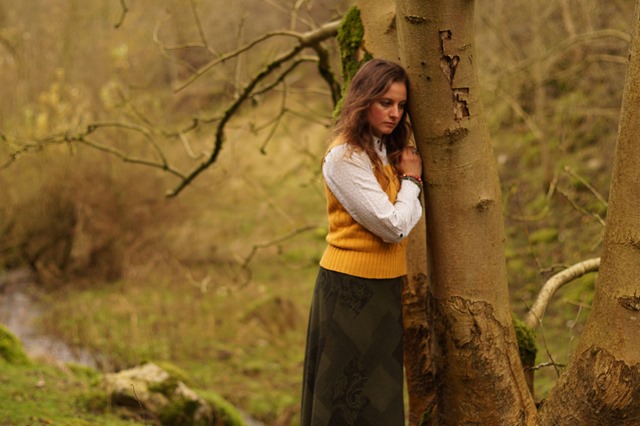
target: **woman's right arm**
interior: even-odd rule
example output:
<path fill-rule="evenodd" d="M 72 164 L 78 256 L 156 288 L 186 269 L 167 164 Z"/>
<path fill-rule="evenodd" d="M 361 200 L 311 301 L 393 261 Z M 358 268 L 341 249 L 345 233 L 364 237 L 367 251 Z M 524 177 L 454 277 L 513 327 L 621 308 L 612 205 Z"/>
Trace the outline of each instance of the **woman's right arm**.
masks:
<path fill-rule="evenodd" d="M 407 236 L 419 219 L 422 213 L 422 207 L 419 199 L 420 187 L 411 182 L 403 180 L 395 203 L 390 202 L 388 196 L 382 189 L 373 172 L 372 164 L 365 152 L 359 152 L 347 153 L 347 145 L 340 145 L 333 148 L 327 155 L 323 164 L 323 174 L 328 187 L 351 216 L 360 224 L 386 242 L 391 243 L 397 243 Z M 415 172 L 415 159 L 405 160 L 414 165 L 403 172 L 409 174 L 407 170 Z"/>

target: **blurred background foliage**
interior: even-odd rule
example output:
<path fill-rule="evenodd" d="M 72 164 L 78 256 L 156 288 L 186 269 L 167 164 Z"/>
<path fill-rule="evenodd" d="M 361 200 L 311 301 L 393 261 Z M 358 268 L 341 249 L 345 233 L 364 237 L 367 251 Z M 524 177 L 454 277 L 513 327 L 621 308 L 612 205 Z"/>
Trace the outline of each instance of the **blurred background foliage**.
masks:
<path fill-rule="evenodd" d="M 157 147 L 180 170 L 199 164 L 211 149 L 215 119 L 237 96 L 246 81 L 293 42 L 286 37 L 274 37 L 242 55 L 223 62 L 180 91 L 174 91 L 201 66 L 267 32 L 282 30 L 306 31 L 343 14 L 351 2 L 336 0 L 192 0 L 129 0 L 123 16 L 120 2 L 92 0 L 3 0 L 0 7 L 0 268 L 32 268 L 46 293 L 42 330 L 71 344 L 95 351 L 100 368 L 111 371 L 149 360 L 170 360 L 253 416 L 269 424 L 296 424 L 306 318 L 319 257 L 324 247 L 324 195 L 319 171 L 331 120 L 332 99 L 314 64 L 302 65 L 272 91 L 253 98 L 229 123 L 224 148 L 217 162 L 176 198 L 165 198 L 165 191 L 176 185 L 175 177 L 161 170 L 123 162 L 119 158 L 78 143 L 57 144 L 10 159 L 28 143 L 54 134 L 83 132 L 90 122 L 124 122 L 153 129 L 152 136 L 121 127 L 102 128 L 90 140 L 137 158 L 157 158 Z M 547 278 L 567 266 L 599 255 L 633 8 L 632 1 L 593 2 L 588 0 L 495 1 L 477 3 L 477 61 L 484 105 L 502 181 L 507 239 L 507 261 L 514 312 L 522 316 Z M 561 290 L 549 307 L 538 335 L 538 362 L 565 363 L 588 314 L 596 275 L 590 274 Z M 557 369 L 547 368 L 537 371 L 536 397 L 543 397 L 555 380 Z M 189 126 L 198 117 L 200 125 L 180 138 L 170 134 Z M 334 72 L 339 75 L 335 42 L 329 42 Z"/>

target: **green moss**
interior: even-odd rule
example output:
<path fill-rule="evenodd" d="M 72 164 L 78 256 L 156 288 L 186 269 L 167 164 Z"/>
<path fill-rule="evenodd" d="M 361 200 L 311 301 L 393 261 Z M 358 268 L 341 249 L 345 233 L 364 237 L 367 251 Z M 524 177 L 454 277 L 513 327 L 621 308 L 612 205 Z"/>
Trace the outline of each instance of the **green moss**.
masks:
<path fill-rule="evenodd" d="M 362 64 L 373 58 L 371 54 L 362 48 L 362 42 L 365 32 L 361 19 L 360 10 L 355 6 L 347 11 L 342 20 L 338 30 L 337 39 L 340 50 L 342 68 L 343 86 L 343 96 L 349 85 L 349 83 Z M 341 98 L 338 102 L 334 111 L 334 117 L 336 117 L 341 109 L 343 103 Z"/>
<path fill-rule="evenodd" d="M 558 229 L 554 228 L 542 228 L 531 233 L 529 238 L 532 243 L 551 243 L 557 241 L 558 235 Z"/>
<path fill-rule="evenodd" d="M 0 358 L 11 364 L 29 365 L 30 361 L 24 350 L 21 342 L 11 333 L 7 330 L 4 326 L 0 325 Z"/>
<path fill-rule="evenodd" d="M 364 27 L 361 20 L 359 9 L 355 6 L 348 10 L 341 22 L 338 32 L 337 37 L 338 44 L 340 48 L 343 78 L 346 86 L 361 65 L 358 57 L 364 35 Z"/>
<path fill-rule="evenodd" d="M 198 391 L 198 394 L 213 406 L 215 413 L 216 411 L 217 420 L 222 422 L 221 424 L 225 426 L 246 426 L 246 424 L 238 410 L 232 405 L 217 394 L 212 392 Z M 220 424 L 219 422 L 215 424 Z"/>
<path fill-rule="evenodd" d="M 423 415 L 419 423 L 419 426 L 427 425 L 430 424 L 432 416 L 433 405 L 431 405 L 423 414 Z"/>
<path fill-rule="evenodd" d="M 208 420 L 204 419 L 198 421 L 194 420 L 194 415 L 200 405 L 197 401 L 183 399 L 183 400 L 176 401 L 171 404 L 159 414 L 160 419 L 162 426 L 206 426 L 209 424 Z"/>
<path fill-rule="evenodd" d="M 524 366 L 533 366 L 535 362 L 537 351 L 536 338 L 535 331 L 515 316 L 513 318 L 517 341 L 519 351 L 519 355 Z"/>
<path fill-rule="evenodd" d="M 169 377 L 168 379 L 158 383 L 149 384 L 149 391 L 159 393 L 167 397 L 168 399 L 172 397 L 179 384 L 179 380 L 174 377 Z"/>
<path fill-rule="evenodd" d="M 75 406 L 81 411 L 98 414 L 108 413 L 110 407 L 110 401 L 109 397 L 105 391 L 97 388 L 95 388 L 77 396 L 75 400 Z"/>
<path fill-rule="evenodd" d="M 168 373 L 171 377 L 176 379 L 182 382 L 189 387 L 192 387 L 194 384 L 192 379 L 187 372 L 174 364 L 170 362 L 166 361 L 151 361 L 153 362 Z"/>

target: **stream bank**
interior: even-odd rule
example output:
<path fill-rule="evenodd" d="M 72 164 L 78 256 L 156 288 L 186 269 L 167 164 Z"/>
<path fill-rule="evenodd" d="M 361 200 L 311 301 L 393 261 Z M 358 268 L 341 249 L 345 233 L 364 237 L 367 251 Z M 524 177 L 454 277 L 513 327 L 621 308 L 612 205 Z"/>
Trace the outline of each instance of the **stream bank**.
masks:
<path fill-rule="evenodd" d="M 65 363 L 75 363 L 97 368 L 97 359 L 86 350 L 72 348 L 62 341 L 39 332 L 37 322 L 43 310 L 38 299 L 38 291 L 33 274 L 28 269 L 18 269 L 0 273 L 0 322 L 23 343 L 24 348 L 29 357 L 36 359 L 40 358 Z"/>

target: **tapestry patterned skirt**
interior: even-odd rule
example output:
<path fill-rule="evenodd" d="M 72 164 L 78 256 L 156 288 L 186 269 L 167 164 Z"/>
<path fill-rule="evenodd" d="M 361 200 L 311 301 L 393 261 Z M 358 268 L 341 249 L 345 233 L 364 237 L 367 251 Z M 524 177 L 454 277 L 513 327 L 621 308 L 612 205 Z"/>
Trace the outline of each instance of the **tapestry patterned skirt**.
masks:
<path fill-rule="evenodd" d="M 403 383 L 402 311 L 401 302 L 402 278 L 386 279 L 364 279 L 320 268 L 314 292 L 308 328 L 303 380 L 301 426 L 404 426 Z"/>

